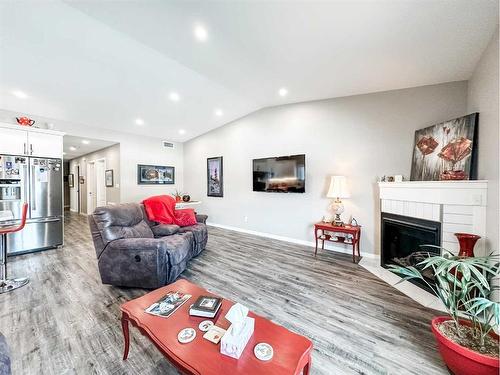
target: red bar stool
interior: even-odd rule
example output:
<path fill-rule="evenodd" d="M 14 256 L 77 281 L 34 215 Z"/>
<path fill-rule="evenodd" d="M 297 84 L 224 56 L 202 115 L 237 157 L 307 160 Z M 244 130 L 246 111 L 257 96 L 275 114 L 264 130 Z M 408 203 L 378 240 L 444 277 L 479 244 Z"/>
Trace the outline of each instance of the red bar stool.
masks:
<path fill-rule="evenodd" d="M 23 277 L 25 278 L 7 279 L 7 235 L 21 230 L 25 227 L 27 212 L 28 204 L 24 202 L 22 209 L 22 215 L 20 224 L 18 225 L 0 226 L 0 230 L 2 249 L 2 261 L 1 263 L 2 277 L 0 280 L 0 294 L 8 292 L 21 287 L 25 285 L 29 282 L 29 278 Z"/>

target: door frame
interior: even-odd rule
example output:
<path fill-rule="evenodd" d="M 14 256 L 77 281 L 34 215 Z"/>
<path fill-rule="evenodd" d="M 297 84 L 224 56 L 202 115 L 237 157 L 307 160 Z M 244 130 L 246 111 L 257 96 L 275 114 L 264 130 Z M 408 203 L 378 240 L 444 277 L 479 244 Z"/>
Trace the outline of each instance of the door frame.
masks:
<path fill-rule="evenodd" d="M 97 184 L 99 183 L 97 173 L 97 169 L 96 167 L 97 163 L 103 163 L 103 172 L 106 168 L 106 158 L 99 158 L 87 162 L 87 213 L 88 215 L 92 214 L 97 206 L 97 203 L 99 200 L 97 196 L 98 189 L 97 188 Z M 105 175 L 103 175 L 103 179 L 99 182 L 103 184 L 104 188 L 103 192 L 104 194 L 103 200 L 106 201 Z"/>
<path fill-rule="evenodd" d="M 107 200 L 106 181 L 105 175 L 106 167 L 106 158 L 100 158 L 95 160 L 94 161 L 94 179 L 95 185 L 94 183 L 95 191 L 95 199 L 96 205 L 97 207 L 99 201 L 104 201 L 106 205 Z M 97 174 L 97 170 L 96 165 L 102 163 L 103 170 L 102 178 L 102 182 L 101 180 L 100 182 Z M 103 191 L 103 197 L 100 197 L 98 193 L 99 192 L 98 185 L 100 183 L 103 188 L 102 193 Z"/>

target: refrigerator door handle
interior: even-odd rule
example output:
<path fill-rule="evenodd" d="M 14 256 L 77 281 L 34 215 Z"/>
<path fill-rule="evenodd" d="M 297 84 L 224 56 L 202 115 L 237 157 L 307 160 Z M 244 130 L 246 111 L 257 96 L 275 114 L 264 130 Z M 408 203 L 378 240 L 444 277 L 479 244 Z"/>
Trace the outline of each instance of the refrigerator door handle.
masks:
<path fill-rule="evenodd" d="M 27 154 L 26 143 L 24 143 L 23 146 L 23 155 L 26 155 Z"/>
<path fill-rule="evenodd" d="M 31 197 L 32 211 L 36 211 L 36 186 L 35 179 L 36 177 L 35 166 L 32 166 L 31 184 L 32 186 L 31 193 Z"/>
<path fill-rule="evenodd" d="M 34 145 L 30 144 L 30 155 L 33 155 L 33 146 Z"/>
<path fill-rule="evenodd" d="M 61 221 L 61 218 L 43 218 L 45 219 L 41 219 L 31 220 L 28 222 L 32 223 L 41 223 L 56 222 Z"/>

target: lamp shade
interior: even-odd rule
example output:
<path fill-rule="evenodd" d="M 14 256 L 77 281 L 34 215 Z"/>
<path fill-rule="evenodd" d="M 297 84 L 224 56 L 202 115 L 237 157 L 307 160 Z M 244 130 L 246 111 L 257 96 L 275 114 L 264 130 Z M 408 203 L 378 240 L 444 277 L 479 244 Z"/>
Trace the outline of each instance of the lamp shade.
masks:
<path fill-rule="evenodd" d="M 347 188 L 347 180 L 345 176 L 331 176 L 331 179 L 329 189 L 327 195 L 328 198 L 349 198 L 350 194 Z"/>

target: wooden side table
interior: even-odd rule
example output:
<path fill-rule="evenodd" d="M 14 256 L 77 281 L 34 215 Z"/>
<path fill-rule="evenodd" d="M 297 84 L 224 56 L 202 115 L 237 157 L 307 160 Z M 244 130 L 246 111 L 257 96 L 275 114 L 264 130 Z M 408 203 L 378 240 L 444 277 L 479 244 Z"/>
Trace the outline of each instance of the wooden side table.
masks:
<path fill-rule="evenodd" d="M 325 241 L 341 243 L 353 245 L 352 246 L 353 263 L 355 263 L 355 258 L 356 248 L 358 256 L 360 256 L 360 248 L 361 226 L 353 226 L 349 225 L 341 226 L 336 226 L 330 223 L 321 222 L 314 224 L 315 245 L 315 256 L 317 255 L 318 247 L 318 241 L 321 241 L 321 247 L 324 251 L 324 245 Z M 336 240 L 331 234 L 327 234 L 324 232 L 332 232 L 352 235 L 352 242 L 346 242 L 346 237 L 337 236 Z M 321 234 L 317 233 L 321 231 Z"/>

